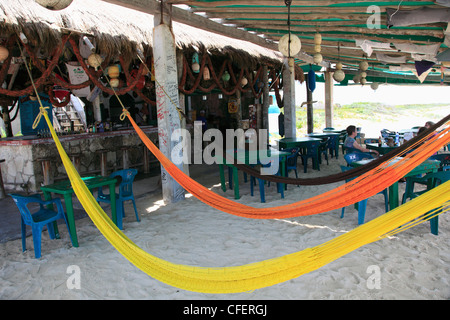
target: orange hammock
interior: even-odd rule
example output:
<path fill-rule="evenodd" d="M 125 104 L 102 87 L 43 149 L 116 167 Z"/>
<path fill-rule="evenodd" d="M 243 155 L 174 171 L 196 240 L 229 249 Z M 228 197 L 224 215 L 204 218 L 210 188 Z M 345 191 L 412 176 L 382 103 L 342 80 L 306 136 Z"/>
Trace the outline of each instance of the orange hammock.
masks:
<path fill-rule="evenodd" d="M 142 141 L 161 163 L 168 173 L 187 191 L 204 203 L 219 210 L 238 216 L 257 219 L 264 219 L 287 218 L 317 214 L 341 208 L 355 203 L 377 194 L 397 181 L 436 152 L 443 146 L 450 142 L 450 127 L 447 127 L 434 136 L 430 133 L 422 139 L 424 143 L 419 147 L 410 150 L 411 152 L 402 159 L 394 161 L 395 157 L 387 160 L 375 168 L 356 178 L 350 182 L 320 195 L 294 203 L 281 206 L 265 208 L 256 208 L 233 201 L 219 195 L 192 179 L 172 162 L 161 152 L 138 126 L 126 110 L 124 111 Z"/>

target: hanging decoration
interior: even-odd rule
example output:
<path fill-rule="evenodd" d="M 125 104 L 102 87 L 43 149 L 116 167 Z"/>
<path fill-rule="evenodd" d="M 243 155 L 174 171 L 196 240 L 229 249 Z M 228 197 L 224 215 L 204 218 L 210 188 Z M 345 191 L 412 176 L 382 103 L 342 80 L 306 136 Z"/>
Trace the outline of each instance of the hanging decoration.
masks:
<path fill-rule="evenodd" d="M 71 4 L 73 0 L 35 0 L 35 2 L 44 7 L 51 10 L 61 10 L 66 8 Z"/>
<path fill-rule="evenodd" d="M 222 79 L 224 82 L 228 82 L 230 79 L 230 75 L 228 71 L 226 69 L 222 76 Z"/>
<path fill-rule="evenodd" d="M 230 99 L 228 102 L 228 112 L 231 113 L 236 113 L 238 109 L 239 106 L 236 99 Z"/>
<path fill-rule="evenodd" d="M 294 71 L 295 61 L 293 57 L 300 51 L 301 47 L 301 42 L 299 38 L 295 35 L 291 34 L 290 27 L 290 8 L 291 0 L 285 0 L 285 3 L 288 8 L 288 34 L 284 35 L 279 41 L 278 46 L 279 51 L 286 57 L 288 58 L 288 62 L 289 70 L 292 74 Z"/>
<path fill-rule="evenodd" d="M 210 73 L 209 69 L 207 65 L 205 65 L 203 72 L 203 79 L 206 80 L 210 80 Z"/>
<path fill-rule="evenodd" d="M 290 72 L 293 73 L 294 71 L 295 66 L 295 62 L 294 58 L 290 57 L 288 60 L 288 64 Z"/>
<path fill-rule="evenodd" d="M 111 87 L 115 88 L 119 87 L 120 83 L 119 74 L 120 76 L 120 69 L 118 65 L 111 65 L 110 67 L 109 65 L 107 72 L 110 79 L 109 84 L 110 82 Z"/>
<path fill-rule="evenodd" d="M 120 70 L 118 65 L 113 65 L 108 67 L 108 74 L 110 78 L 118 78 L 120 73 Z"/>
<path fill-rule="evenodd" d="M 379 84 L 380 83 L 374 82 L 373 83 L 372 82 L 370 86 L 375 92 L 378 88 Z M 373 70 L 375 70 L 375 66 L 373 64 L 372 69 Z"/>
<path fill-rule="evenodd" d="M 246 77 L 243 77 L 241 81 L 241 86 L 244 87 L 248 84 L 248 81 Z"/>
<path fill-rule="evenodd" d="M 8 58 L 9 54 L 9 50 L 6 48 L 2 46 L 0 46 L 0 63 L 2 63 Z"/>
<path fill-rule="evenodd" d="M 333 75 L 333 79 L 338 82 L 340 82 L 344 80 L 345 78 L 345 74 L 343 70 L 342 69 L 343 66 L 341 62 L 340 61 L 340 44 L 338 44 L 338 61 L 336 64 L 336 70 Z"/>
<path fill-rule="evenodd" d="M 359 63 L 359 67 L 361 71 L 360 75 L 360 79 L 359 82 L 363 85 L 367 84 L 366 83 L 366 79 L 367 75 L 366 71 L 368 70 L 369 66 L 368 62 L 365 60 L 364 60 Z M 365 57 L 363 54 L 363 58 Z"/>
<path fill-rule="evenodd" d="M 316 86 L 316 82 L 315 73 L 311 66 L 310 65 L 310 70 L 308 72 L 308 79 L 307 83 L 308 85 L 308 90 L 312 92 L 314 91 Z"/>
<path fill-rule="evenodd" d="M 342 64 L 339 62 L 340 63 L 336 64 L 336 70 L 333 75 L 333 79 L 338 82 L 340 82 L 344 80 L 345 78 L 345 74 L 343 70 L 342 69 Z"/>
<path fill-rule="evenodd" d="M 367 73 L 365 72 L 361 72 L 360 75 L 360 83 L 363 85 L 365 85 L 367 81 L 366 79 L 367 75 Z"/>
<path fill-rule="evenodd" d="M 88 57 L 88 64 L 92 67 L 97 71 L 103 61 L 103 59 L 99 54 L 93 53 Z"/>
<path fill-rule="evenodd" d="M 367 71 L 369 67 L 369 65 L 367 61 L 365 60 L 364 60 L 359 63 L 359 67 L 361 71 Z"/>
<path fill-rule="evenodd" d="M 199 58 L 197 51 L 196 53 L 195 51 L 192 57 L 192 71 L 195 73 L 199 73 L 200 69 Z"/>
<path fill-rule="evenodd" d="M 315 64 L 319 64 L 323 61 L 323 57 L 321 53 L 320 54 L 321 50 L 322 37 L 320 33 L 316 33 L 314 37 L 315 48 L 315 52 L 313 56 L 313 60 Z"/>
<path fill-rule="evenodd" d="M 295 55 L 299 52 L 301 48 L 301 44 L 300 40 L 296 35 L 289 33 L 280 38 L 278 45 L 278 48 L 281 53 L 285 56 L 287 57 L 291 57 Z"/>

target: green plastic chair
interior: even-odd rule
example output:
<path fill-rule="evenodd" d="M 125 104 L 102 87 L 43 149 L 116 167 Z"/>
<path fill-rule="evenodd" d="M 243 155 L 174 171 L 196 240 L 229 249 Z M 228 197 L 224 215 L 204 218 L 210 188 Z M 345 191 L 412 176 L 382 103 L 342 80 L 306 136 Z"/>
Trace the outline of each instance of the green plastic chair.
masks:
<path fill-rule="evenodd" d="M 438 154 L 430 157 L 429 160 L 436 160 L 440 161 L 440 166 L 439 171 L 445 171 L 450 170 L 450 154 Z"/>
<path fill-rule="evenodd" d="M 437 171 L 439 172 L 429 173 L 422 177 L 415 176 L 406 178 L 407 182 L 405 192 L 402 198 L 402 204 L 406 202 L 407 199 L 412 199 L 419 196 L 437 186 L 450 180 L 450 171 Z M 438 236 L 438 215 L 430 220 L 431 233 Z M 417 183 L 422 184 L 427 184 L 427 189 L 420 191 L 414 191 L 414 185 Z"/>
<path fill-rule="evenodd" d="M 360 225 L 364 223 L 367 204 L 367 199 L 365 199 L 360 201 L 356 204 L 358 212 L 358 225 Z M 385 204 L 385 212 L 389 212 L 388 203 L 388 189 L 384 189 L 384 190 L 378 193 L 378 194 L 382 194 L 384 196 Z M 354 168 L 343 166 L 341 166 L 342 173 L 343 172 L 353 169 Z M 341 218 L 345 217 L 344 216 L 345 211 L 345 207 L 343 207 L 341 213 Z M 346 179 L 346 182 L 348 182 L 354 179 L 354 178 L 350 179 Z"/>

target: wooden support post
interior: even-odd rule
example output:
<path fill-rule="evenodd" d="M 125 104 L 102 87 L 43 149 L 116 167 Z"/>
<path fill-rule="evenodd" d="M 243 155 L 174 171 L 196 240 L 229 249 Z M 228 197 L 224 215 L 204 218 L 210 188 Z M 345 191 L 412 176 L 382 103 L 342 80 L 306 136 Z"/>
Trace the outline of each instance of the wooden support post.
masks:
<path fill-rule="evenodd" d="M 311 133 L 314 131 L 313 112 L 313 106 L 312 101 L 313 97 L 312 95 L 312 91 L 309 90 L 308 85 L 308 81 L 306 77 L 306 81 L 307 101 L 307 133 Z"/>
<path fill-rule="evenodd" d="M 41 162 L 43 174 L 43 183 L 44 185 L 48 185 L 53 184 L 54 180 L 51 174 L 51 172 L 50 167 L 51 163 L 50 159 L 36 159 Z"/>
<path fill-rule="evenodd" d="M 106 149 L 100 149 L 96 151 L 96 152 L 100 154 L 101 160 L 100 158 L 101 170 L 101 175 L 103 176 L 107 176 L 107 154 L 108 150 Z"/>
<path fill-rule="evenodd" d="M 333 72 L 328 69 L 325 73 L 325 127 L 333 127 L 333 80 L 332 75 L 333 77 Z"/>
<path fill-rule="evenodd" d="M 128 169 L 129 167 L 129 155 L 128 150 L 129 152 L 129 147 L 125 146 L 121 148 L 122 152 L 123 168 L 124 169 Z"/>
<path fill-rule="evenodd" d="M 268 69 L 267 65 L 263 65 L 263 80 L 264 84 L 263 93 L 262 117 L 262 129 L 266 129 L 267 130 L 267 140 L 268 138 L 269 138 L 268 129 L 269 131 L 268 114 L 268 110 L 270 103 L 269 89 L 268 80 Z M 269 142 L 268 139 L 267 144 Z"/>

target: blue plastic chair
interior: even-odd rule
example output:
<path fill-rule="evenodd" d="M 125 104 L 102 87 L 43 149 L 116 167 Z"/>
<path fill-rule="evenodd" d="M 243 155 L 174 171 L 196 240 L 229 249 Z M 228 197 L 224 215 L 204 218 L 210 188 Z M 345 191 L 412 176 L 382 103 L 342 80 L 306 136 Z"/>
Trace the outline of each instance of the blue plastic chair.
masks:
<path fill-rule="evenodd" d="M 371 143 L 378 143 L 379 141 L 379 139 L 372 138 L 368 138 L 364 140 L 364 144 Z"/>
<path fill-rule="evenodd" d="M 321 141 L 309 141 L 307 145 L 306 150 L 304 154 L 300 154 L 304 167 L 304 173 L 308 172 L 307 171 L 307 167 L 308 159 L 311 158 L 313 164 L 313 168 L 319 170 L 320 172 L 319 159 L 319 146 Z"/>
<path fill-rule="evenodd" d="M 343 156 L 347 164 L 347 166 L 350 166 L 351 163 L 357 161 L 368 159 L 373 159 L 374 157 L 369 153 L 359 152 L 355 152 L 353 153 L 349 153 Z"/>
<path fill-rule="evenodd" d="M 422 177 L 418 177 L 416 176 L 407 178 L 407 184 L 405 192 L 403 196 L 402 203 L 405 203 L 407 198 L 412 199 L 428 191 L 437 186 L 450 180 L 450 171 L 437 171 L 439 172 L 429 173 Z M 430 223 L 431 233 L 438 236 L 438 215 L 430 219 Z M 427 189 L 420 191 L 414 191 L 414 183 L 427 184 Z"/>
<path fill-rule="evenodd" d="M 67 219 L 62 206 L 61 200 L 57 198 L 46 201 L 42 200 L 40 195 L 38 194 L 28 196 L 24 196 L 16 194 L 9 194 L 13 199 L 18 208 L 21 215 L 22 247 L 23 251 L 26 252 L 26 227 L 27 225 L 31 226 L 32 230 L 33 241 L 35 254 L 35 258 L 41 258 L 41 236 L 44 226 L 47 226 L 50 239 L 55 239 L 54 222 L 63 218 L 69 231 Z M 46 206 L 55 204 L 57 211 L 43 207 Z M 39 209 L 35 208 L 32 204 L 39 204 Z"/>
<path fill-rule="evenodd" d="M 124 208 L 124 202 L 132 200 L 137 221 L 140 222 L 140 221 L 136 206 L 132 187 L 135 177 L 138 172 L 136 169 L 124 169 L 111 173 L 109 177 L 114 178 L 120 177 L 121 179 L 119 186 L 119 194 L 116 193 L 116 202 L 117 220 L 117 224 L 118 228 L 122 230 L 123 226 L 122 220 L 125 215 Z M 111 203 L 110 194 L 104 194 L 101 188 L 98 191 L 97 202 L 102 202 Z"/>
<path fill-rule="evenodd" d="M 365 200 L 360 201 L 355 205 L 357 205 L 358 213 L 358 225 L 360 225 L 364 223 L 367 204 L 367 199 L 363 199 Z M 384 190 L 378 193 L 378 194 L 382 194 L 384 195 L 385 203 L 385 212 L 389 212 L 388 203 L 388 189 L 384 189 Z M 344 172 L 345 171 L 351 170 L 352 168 L 344 166 L 341 166 L 341 170 Z M 341 213 L 341 218 L 345 217 L 344 216 L 345 211 L 345 207 L 343 207 Z M 354 179 L 354 178 L 350 179 L 347 179 L 346 182 L 348 182 Z"/>
<path fill-rule="evenodd" d="M 284 151 L 292 153 L 286 157 L 286 171 L 288 175 L 289 171 L 290 170 L 294 170 L 296 178 L 298 178 L 297 164 L 299 153 L 299 149 L 297 148 L 293 148 L 289 149 L 282 150 Z"/>
<path fill-rule="evenodd" d="M 332 135 L 328 141 L 328 149 L 331 156 L 331 157 L 335 156 L 337 160 L 338 159 L 339 149 L 339 136 L 335 135 Z"/>
<path fill-rule="evenodd" d="M 327 162 L 327 165 L 329 165 L 328 158 L 328 144 L 329 146 L 330 137 L 323 138 L 319 145 L 319 162 L 321 165 L 322 161 L 322 156 L 323 154 Z"/>
<path fill-rule="evenodd" d="M 254 194 L 254 185 L 256 181 L 257 178 L 259 187 L 260 194 L 260 198 L 262 203 L 265 203 L 265 191 L 264 187 L 265 183 L 265 180 L 258 178 L 253 177 L 255 176 L 250 176 L 250 184 L 251 196 L 255 195 Z M 281 198 L 284 198 L 284 189 L 281 183 L 277 183 L 277 191 L 281 194 Z M 264 167 L 270 167 L 270 163 L 266 165 L 261 165 Z M 276 174 L 276 175 L 280 175 L 280 168 Z M 269 180 L 268 186 L 270 186 L 270 182 Z"/>

